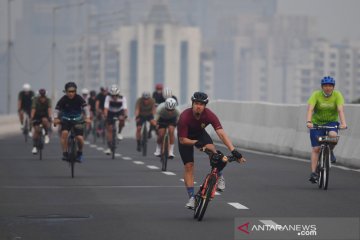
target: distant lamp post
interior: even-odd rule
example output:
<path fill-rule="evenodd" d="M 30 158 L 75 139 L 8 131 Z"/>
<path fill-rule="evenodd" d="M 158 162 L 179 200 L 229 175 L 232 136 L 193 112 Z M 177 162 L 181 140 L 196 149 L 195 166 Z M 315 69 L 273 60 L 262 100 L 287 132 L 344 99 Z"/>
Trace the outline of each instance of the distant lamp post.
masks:
<path fill-rule="evenodd" d="M 12 58 L 12 47 L 13 45 L 12 38 L 11 34 L 12 36 L 11 27 L 12 29 L 11 20 L 11 1 L 14 1 L 12 0 L 8 0 L 7 9 L 8 13 L 7 17 L 8 17 L 7 23 L 8 21 L 8 35 L 7 54 L 7 114 L 10 114 L 11 110 L 11 74 L 12 70 L 11 66 Z"/>
<path fill-rule="evenodd" d="M 73 4 L 69 4 L 54 6 L 52 9 L 52 43 L 51 52 L 52 56 L 51 65 L 51 90 L 52 92 L 51 99 L 53 103 L 55 100 L 55 90 L 56 92 L 55 85 L 55 74 L 56 68 L 55 59 L 56 45 L 55 36 L 56 30 L 55 32 L 56 22 L 56 11 L 61 9 L 74 7 L 79 6 L 86 4 L 86 2 L 81 2 Z M 12 0 L 8 0 L 10 1 Z"/>

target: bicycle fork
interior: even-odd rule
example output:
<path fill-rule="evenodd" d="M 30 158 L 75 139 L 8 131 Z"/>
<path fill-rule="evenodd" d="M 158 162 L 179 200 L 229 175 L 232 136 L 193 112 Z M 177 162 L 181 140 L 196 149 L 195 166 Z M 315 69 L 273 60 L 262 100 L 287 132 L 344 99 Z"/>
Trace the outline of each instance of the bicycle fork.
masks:
<path fill-rule="evenodd" d="M 204 183 L 201 187 L 201 196 L 204 198 L 206 198 L 206 191 L 208 184 L 209 179 L 211 179 L 211 176 L 214 175 L 215 175 L 216 179 L 216 181 L 212 190 L 210 200 L 212 200 L 215 196 L 216 191 L 216 187 L 218 180 L 218 175 L 213 173 L 211 174 L 209 174 L 206 179 Z"/>

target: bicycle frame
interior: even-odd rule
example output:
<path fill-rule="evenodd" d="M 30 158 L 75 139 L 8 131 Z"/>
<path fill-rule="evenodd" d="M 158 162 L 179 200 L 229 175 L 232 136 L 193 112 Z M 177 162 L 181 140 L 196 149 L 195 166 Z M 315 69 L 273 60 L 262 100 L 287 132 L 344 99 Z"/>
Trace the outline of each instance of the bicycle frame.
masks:
<path fill-rule="evenodd" d="M 326 131 L 325 136 L 320 136 L 319 135 L 318 140 L 320 144 L 320 150 L 316 171 L 319 174 L 318 185 L 321 190 L 322 187 L 325 191 L 326 190 L 328 189 L 329 179 L 329 174 L 331 166 L 331 145 L 336 145 L 339 139 L 339 136 L 333 137 L 329 137 L 328 135 L 332 128 L 333 129 L 338 129 L 337 127 L 325 126 L 314 126 L 313 130 L 314 129 L 325 129 Z"/>

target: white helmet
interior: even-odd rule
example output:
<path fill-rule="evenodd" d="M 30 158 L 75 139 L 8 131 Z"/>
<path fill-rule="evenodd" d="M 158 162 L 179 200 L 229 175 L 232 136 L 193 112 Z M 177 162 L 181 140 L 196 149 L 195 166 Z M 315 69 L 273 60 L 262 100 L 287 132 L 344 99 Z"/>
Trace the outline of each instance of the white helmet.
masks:
<path fill-rule="evenodd" d="M 177 104 L 176 100 L 175 99 L 170 97 L 171 98 L 167 98 L 165 102 L 165 108 L 168 110 L 174 110 Z"/>
<path fill-rule="evenodd" d="M 163 96 L 165 99 L 170 98 L 173 96 L 172 91 L 170 88 L 164 88 L 163 92 Z"/>
<path fill-rule="evenodd" d="M 116 85 L 112 85 L 110 91 L 110 95 L 112 96 L 116 96 L 120 95 L 120 91 Z"/>
<path fill-rule="evenodd" d="M 30 84 L 26 83 L 23 85 L 23 90 L 26 91 L 30 91 L 31 89 L 31 88 Z"/>
<path fill-rule="evenodd" d="M 88 95 L 89 94 L 89 90 L 87 88 L 83 88 L 82 91 L 83 96 L 84 95 Z"/>

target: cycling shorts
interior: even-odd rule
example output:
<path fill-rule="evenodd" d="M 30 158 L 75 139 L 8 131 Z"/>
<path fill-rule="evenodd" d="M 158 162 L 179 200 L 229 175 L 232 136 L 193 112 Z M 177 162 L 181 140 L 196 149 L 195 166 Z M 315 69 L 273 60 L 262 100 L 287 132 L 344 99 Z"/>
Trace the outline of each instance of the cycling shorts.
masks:
<path fill-rule="evenodd" d="M 63 120 L 61 123 L 61 131 L 70 131 L 73 126 L 74 126 L 74 132 L 76 136 L 83 136 L 84 128 L 84 124 L 80 122 L 68 121 Z"/>
<path fill-rule="evenodd" d="M 172 126 L 176 127 L 177 125 L 177 118 L 175 117 L 176 118 L 166 119 L 159 118 L 158 122 L 159 128 L 159 129 L 164 128 L 166 128 L 171 125 Z"/>
<path fill-rule="evenodd" d="M 125 111 L 123 109 L 118 112 L 110 112 L 109 110 L 106 121 L 108 124 L 112 124 L 113 122 L 113 118 L 116 117 L 125 116 Z"/>
<path fill-rule="evenodd" d="M 154 119 L 154 115 L 150 114 L 152 115 L 142 116 L 141 115 L 137 118 L 139 118 L 139 121 L 136 122 L 136 125 L 137 127 L 142 126 L 143 123 L 147 121 L 149 121 L 149 122 Z"/>
<path fill-rule="evenodd" d="M 194 162 L 194 146 L 192 145 L 186 145 L 180 144 L 180 141 L 178 141 L 178 147 L 181 158 L 184 164 L 184 165 L 190 162 Z M 196 136 L 197 137 L 188 137 L 189 139 L 194 140 L 198 140 L 205 144 L 213 144 L 213 142 L 211 138 L 208 133 L 204 130 L 201 134 Z"/>
<path fill-rule="evenodd" d="M 310 129 L 310 134 L 311 146 L 314 147 L 320 146 L 320 143 L 318 141 L 318 137 L 320 136 L 324 136 L 326 135 L 326 131 L 329 131 L 325 129 Z M 332 122 L 322 125 L 325 126 L 333 126 L 331 127 L 339 126 L 339 123 L 337 122 Z M 338 132 L 338 128 L 333 128 L 335 129 L 328 129 L 332 131 Z"/>

